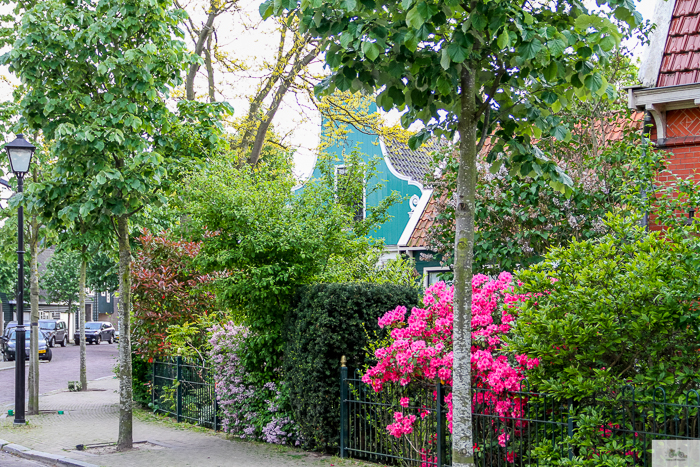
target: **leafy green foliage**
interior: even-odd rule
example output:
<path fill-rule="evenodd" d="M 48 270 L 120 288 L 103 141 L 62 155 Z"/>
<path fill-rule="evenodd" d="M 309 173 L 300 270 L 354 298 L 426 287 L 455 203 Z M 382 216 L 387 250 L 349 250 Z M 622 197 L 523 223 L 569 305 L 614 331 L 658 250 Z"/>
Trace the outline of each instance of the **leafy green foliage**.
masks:
<path fill-rule="evenodd" d="M 25 13 L 21 29 L 11 51 L 2 56 L 2 60 L 24 83 L 16 92 L 24 122 L 32 129 L 42 129 L 54 159 L 51 180 L 37 186 L 34 202 L 49 220 L 65 225 L 80 222 L 87 224 L 93 233 L 100 230 L 111 233 L 113 216 L 120 217 L 130 216 L 150 203 L 164 202 L 179 167 L 205 155 L 218 143 L 217 116 L 230 110 L 225 104 L 211 105 L 184 102 L 178 104 L 178 113 L 171 112 L 164 101 L 170 90 L 181 83 L 181 73 L 192 59 L 177 27 L 184 12 L 174 9 L 169 0 L 120 2 L 108 1 L 95 3 L 52 0 L 37 3 Z"/>
<path fill-rule="evenodd" d="M 317 92 L 380 90 L 375 102 L 385 110 L 407 110 L 401 117 L 404 128 L 419 120 L 427 127 L 411 140 L 413 145 L 419 144 L 433 134 L 455 136 L 461 118 L 466 125 L 460 132 L 473 125 L 482 134 L 493 134 L 490 161 L 505 156 L 514 171 L 526 175 L 533 171 L 550 179 L 553 187 L 561 192 L 571 182 L 566 174 L 533 147 L 533 138 L 552 135 L 569 139 L 571 129 L 551 108 L 557 101 L 559 108 L 568 108 L 575 100 L 616 93 L 598 68 L 609 62 L 622 37 L 621 29 L 636 28 L 643 21 L 632 2 L 600 1 L 598 6 L 612 9 L 611 16 L 590 10 L 578 1 L 564 2 L 555 11 L 548 4 L 515 2 L 508 0 L 471 2 L 468 7 L 456 0 L 428 0 L 383 2 L 287 1 L 266 0 L 259 8 L 263 18 L 273 15 L 294 15 L 301 18 L 301 29 L 321 39 L 332 75 L 317 87 Z M 476 112 L 464 108 L 464 92 L 472 93 L 477 105 Z M 472 73 L 475 79 L 473 88 L 466 90 L 465 73 Z"/>
<path fill-rule="evenodd" d="M 512 176 L 502 167 L 493 173 L 485 164 L 479 167 L 475 204 L 476 212 L 475 218 L 474 271 L 489 274 L 501 270 L 512 271 L 539 262 L 551 247 L 565 246 L 573 239 L 582 240 L 598 238 L 607 233 L 604 224 L 605 214 L 625 204 L 629 189 L 648 185 L 656 174 L 642 168 L 642 147 L 631 120 L 626 119 L 626 114 L 615 114 L 611 122 L 605 123 L 607 127 L 617 126 L 628 129 L 628 135 L 617 141 L 603 141 L 597 151 L 587 152 L 584 141 L 566 143 L 581 151 L 578 158 L 566 155 L 554 160 L 567 168 L 575 180 L 568 197 L 556 191 L 543 178 Z M 458 165 L 453 151 L 437 155 L 435 163 L 443 167 L 441 175 L 430 182 L 437 188 L 434 195 L 437 211 L 430 233 L 431 249 L 440 255 L 446 264 L 453 263 L 455 207 L 452 201 L 455 192 Z M 651 153 L 650 158 L 659 158 Z"/>
<path fill-rule="evenodd" d="M 518 274 L 522 283 L 521 292 L 533 294 L 521 309 L 510 347 L 512 351 L 539 358 L 540 365 L 528 373 L 529 381 L 540 391 L 560 396 L 581 399 L 600 393 L 606 394 L 627 383 L 647 387 L 665 386 L 670 401 L 695 384 L 700 362 L 697 342 L 700 325 L 700 308 L 697 301 L 697 291 L 700 287 L 700 239 L 684 230 L 668 230 L 665 236 L 647 232 L 636 224 L 637 218 L 609 216 L 607 223 L 611 233 L 598 240 L 573 241 L 568 247 L 552 249 L 541 263 Z"/>
<path fill-rule="evenodd" d="M 339 379 L 340 358 L 345 355 L 350 369 L 363 368 L 373 356 L 366 354 L 369 333 L 382 337 L 376 320 L 388 311 L 400 305 L 410 308 L 419 304 L 419 289 L 404 286 L 359 284 L 317 284 L 300 290 L 295 306 L 288 317 L 285 334 L 286 345 L 284 367 L 284 379 L 291 392 L 290 398 L 294 413 L 294 420 L 299 424 L 301 437 L 309 448 L 331 451 L 337 448 L 339 440 Z"/>
<path fill-rule="evenodd" d="M 54 253 L 47 264 L 46 269 L 39 279 L 40 287 L 46 294 L 46 298 L 48 302 L 68 305 L 70 311 L 79 302 L 80 264 L 80 256 L 77 252 L 59 250 Z"/>
<path fill-rule="evenodd" d="M 119 285 L 118 280 L 118 265 L 116 261 L 106 253 L 99 252 L 91 257 L 86 268 L 86 286 L 90 289 L 99 292 L 113 293 L 117 290 Z"/>
<path fill-rule="evenodd" d="M 143 405 L 146 406 L 150 405 L 152 401 L 151 386 L 152 372 L 152 366 L 148 359 L 142 355 L 132 352 L 132 364 L 133 398 L 134 401 Z"/>
<path fill-rule="evenodd" d="M 202 352 L 207 340 L 207 326 L 192 325 L 201 317 L 214 312 L 215 297 L 210 288 L 215 276 L 198 273 L 193 264 L 202 246 L 198 243 L 173 240 L 164 235 L 156 236 L 146 231 L 139 239 L 141 247 L 132 266 L 133 288 L 133 319 L 134 325 L 132 336 L 137 353 L 148 358 L 170 356 L 173 352 L 173 347 L 190 349 L 202 359 Z M 168 339 L 171 326 L 177 326 L 174 339 Z"/>
<path fill-rule="evenodd" d="M 198 262 L 205 271 L 225 271 L 226 275 L 217 281 L 217 295 L 224 308 L 231 310 L 250 328 L 251 336 L 248 341 L 244 364 L 248 371 L 265 373 L 266 382 L 272 380 L 271 370 L 280 366 L 283 350 L 282 327 L 298 287 L 315 281 L 329 274 L 333 265 L 364 255 L 369 247 L 368 240 L 353 229 L 357 228 L 363 233 L 373 225 L 354 221 L 354 214 L 347 204 L 337 198 L 332 184 L 322 181 L 308 183 L 299 194 L 291 192 L 295 183 L 290 166 L 277 161 L 269 166 L 264 159 L 254 168 L 239 165 L 227 159 L 216 159 L 207 169 L 194 173 L 187 182 L 190 189 L 185 210 L 190 220 L 187 230 L 202 237 L 202 252 Z"/>

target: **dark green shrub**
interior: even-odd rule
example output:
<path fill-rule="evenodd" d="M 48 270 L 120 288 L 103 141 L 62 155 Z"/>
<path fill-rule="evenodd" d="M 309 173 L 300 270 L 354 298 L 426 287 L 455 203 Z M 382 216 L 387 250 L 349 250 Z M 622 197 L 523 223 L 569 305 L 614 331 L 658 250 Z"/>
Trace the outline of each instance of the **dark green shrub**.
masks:
<path fill-rule="evenodd" d="M 302 288 L 297 297 L 296 305 L 288 317 L 285 336 L 286 346 L 284 365 L 285 380 L 290 390 L 290 401 L 305 447 L 328 451 L 337 449 L 339 438 L 339 402 L 340 398 L 339 381 L 341 356 L 346 356 L 350 370 L 364 367 L 366 359 L 375 357 L 365 354 L 369 336 L 379 331 L 377 321 L 384 313 L 401 305 L 409 309 L 419 304 L 419 290 L 410 287 L 389 285 L 353 284 L 319 284 Z"/>
<path fill-rule="evenodd" d="M 530 383 L 539 390 L 564 398 L 572 397 L 578 400 L 615 391 L 622 385 L 631 384 L 643 389 L 663 386 L 670 401 L 677 397 L 683 400 L 685 391 L 697 389 L 700 364 L 698 348 L 700 272 L 700 238 L 683 231 L 667 230 L 663 236 L 658 232 L 648 233 L 628 219 L 610 217 L 607 223 L 610 233 L 600 240 L 573 241 L 568 247 L 552 249 L 541 264 L 520 273 L 518 279 L 523 282 L 520 292 L 532 294 L 532 298 L 522 305 L 509 347 L 513 352 L 538 358 L 541 364 L 527 372 Z"/>
<path fill-rule="evenodd" d="M 141 356 L 132 351 L 132 373 L 133 395 L 133 400 L 138 403 L 145 405 L 151 404 L 151 364 Z"/>

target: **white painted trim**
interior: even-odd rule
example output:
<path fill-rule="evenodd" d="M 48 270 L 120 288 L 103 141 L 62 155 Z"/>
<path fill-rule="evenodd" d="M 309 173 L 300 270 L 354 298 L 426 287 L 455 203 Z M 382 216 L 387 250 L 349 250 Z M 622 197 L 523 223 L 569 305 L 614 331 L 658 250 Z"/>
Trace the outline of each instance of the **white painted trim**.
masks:
<path fill-rule="evenodd" d="M 316 168 L 316 165 L 318 161 L 318 152 L 314 150 L 314 160 L 312 166 L 311 164 L 311 169 L 307 177 L 306 173 L 303 177 L 300 177 L 298 184 L 292 188 L 293 192 L 305 186 L 305 184 L 309 182 L 312 178 L 314 172 Z"/>
<path fill-rule="evenodd" d="M 676 108 L 686 108 L 695 107 L 695 100 L 700 98 L 700 83 L 694 84 L 632 90 L 630 94 L 630 107 L 644 110 L 650 105 L 667 104 L 672 105 Z"/>
<path fill-rule="evenodd" d="M 425 189 L 421 183 L 411 178 L 400 173 L 395 169 L 390 160 L 388 156 L 388 151 L 382 138 L 380 138 L 380 148 L 384 159 L 392 175 L 401 180 L 406 181 L 411 185 L 418 187 L 422 193 Z"/>
<path fill-rule="evenodd" d="M 656 25 L 656 27 L 650 36 L 650 42 L 646 45 L 642 54 L 641 67 L 638 76 L 643 85 L 648 87 L 652 87 L 656 86 L 666 44 L 670 25 L 676 0 L 657 0 L 652 20 Z"/>
<path fill-rule="evenodd" d="M 423 192 L 420 199 L 419 203 L 410 218 L 398 242 L 399 247 L 407 245 L 414 230 L 428 204 L 434 190 L 430 189 Z"/>
<path fill-rule="evenodd" d="M 666 109 L 664 105 L 660 105 L 648 104 L 645 109 L 651 114 L 654 119 L 657 132 L 657 140 L 662 140 L 666 138 Z"/>
<path fill-rule="evenodd" d="M 446 272 L 450 270 L 449 267 L 425 267 L 423 270 L 423 282 L 424 288 L 427 288 L 428 286 L 429 273 L 432 272 Z"/>

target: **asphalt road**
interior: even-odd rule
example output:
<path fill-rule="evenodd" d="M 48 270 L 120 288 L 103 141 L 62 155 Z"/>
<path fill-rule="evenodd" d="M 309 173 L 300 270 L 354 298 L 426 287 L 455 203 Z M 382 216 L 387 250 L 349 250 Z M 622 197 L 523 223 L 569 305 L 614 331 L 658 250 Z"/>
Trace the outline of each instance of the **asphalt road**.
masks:
<path fill-rule="evenodd" d="M 39 367 L 40 375 L 39 389 L 41 394 L 60 389 L 66 389 L 69 381 L 79 381 L 79 347 L 69 343 L 64 349 L 58 345 L 52 348 L 52 362 L 41 362 Z M 118 355 L 118 345 L 104 342 L 100 345 L 90 344 L 86 345 L 87 380 L 92 380 L 114 374 L 113 370 L 117 363 Z M 0 363 L 0 405 L 10 404 L 14 402 L 14 383 L 15 377 L 14 362 Z M 28 373 L 28 364 L 25 369 Z"/>

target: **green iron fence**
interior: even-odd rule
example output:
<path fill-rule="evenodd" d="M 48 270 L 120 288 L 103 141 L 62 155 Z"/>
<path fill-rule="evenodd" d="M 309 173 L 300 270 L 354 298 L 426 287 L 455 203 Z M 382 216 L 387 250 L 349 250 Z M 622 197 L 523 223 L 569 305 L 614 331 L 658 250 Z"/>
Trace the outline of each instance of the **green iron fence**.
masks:
<path fill-rule="evenodd" d="M 628 385 L 618 393 L 580 401 L 558 400 L 550 395 L 533 392 L 525 381 L 520 390 L 508 394 L 508 402 L 478 384 L 474 389 L 473 420 L 476 464 L 480 466 L 528 466 L 549 465 L 575 457 L 582 459 L 600 459 L 601 463 L 609 456 L 621 457 L 626 465 L 651 466 L 651 441 L 655 439 L 700 439 L 700 397 L 695 390 L 687 391 L 680 400 L 668 401 L 662 388 L 641 392 Z M 349 378 L 347 368 L 341 367 L 341 424 L 340 455 L 391 465 L 430 467 L 450 466 L 451 439 L 445 424 L 446 407 L 443 399 L 450 389 L 439 384 L 426 384 L 410 387 L 388 387 L 378 393 L 361 381 L 359 371 Z M 386 427 L 394 421 L 393 412 L 400 412 L 407 416 L 416 415 L 413 433 L 397 438 L 389 434 Z M 411 401 L 408 407 L 401 407 L 399 401 L 406 396 Z M 508 410 L 496 410 L 497 405 L 506 403 Z"/>
<path fill-rule="evenodd" d="M 173 417 L 179 422 L 187 422 L 210 428 L 218 431 L 221 427 L 218 405 L 215 390 L 215 383 L 209 369 L 201 364 L 178 357 L 159 361 L 154 360 L 152 364 L 152 406 L 154 411 L 164 413 Z"/>

